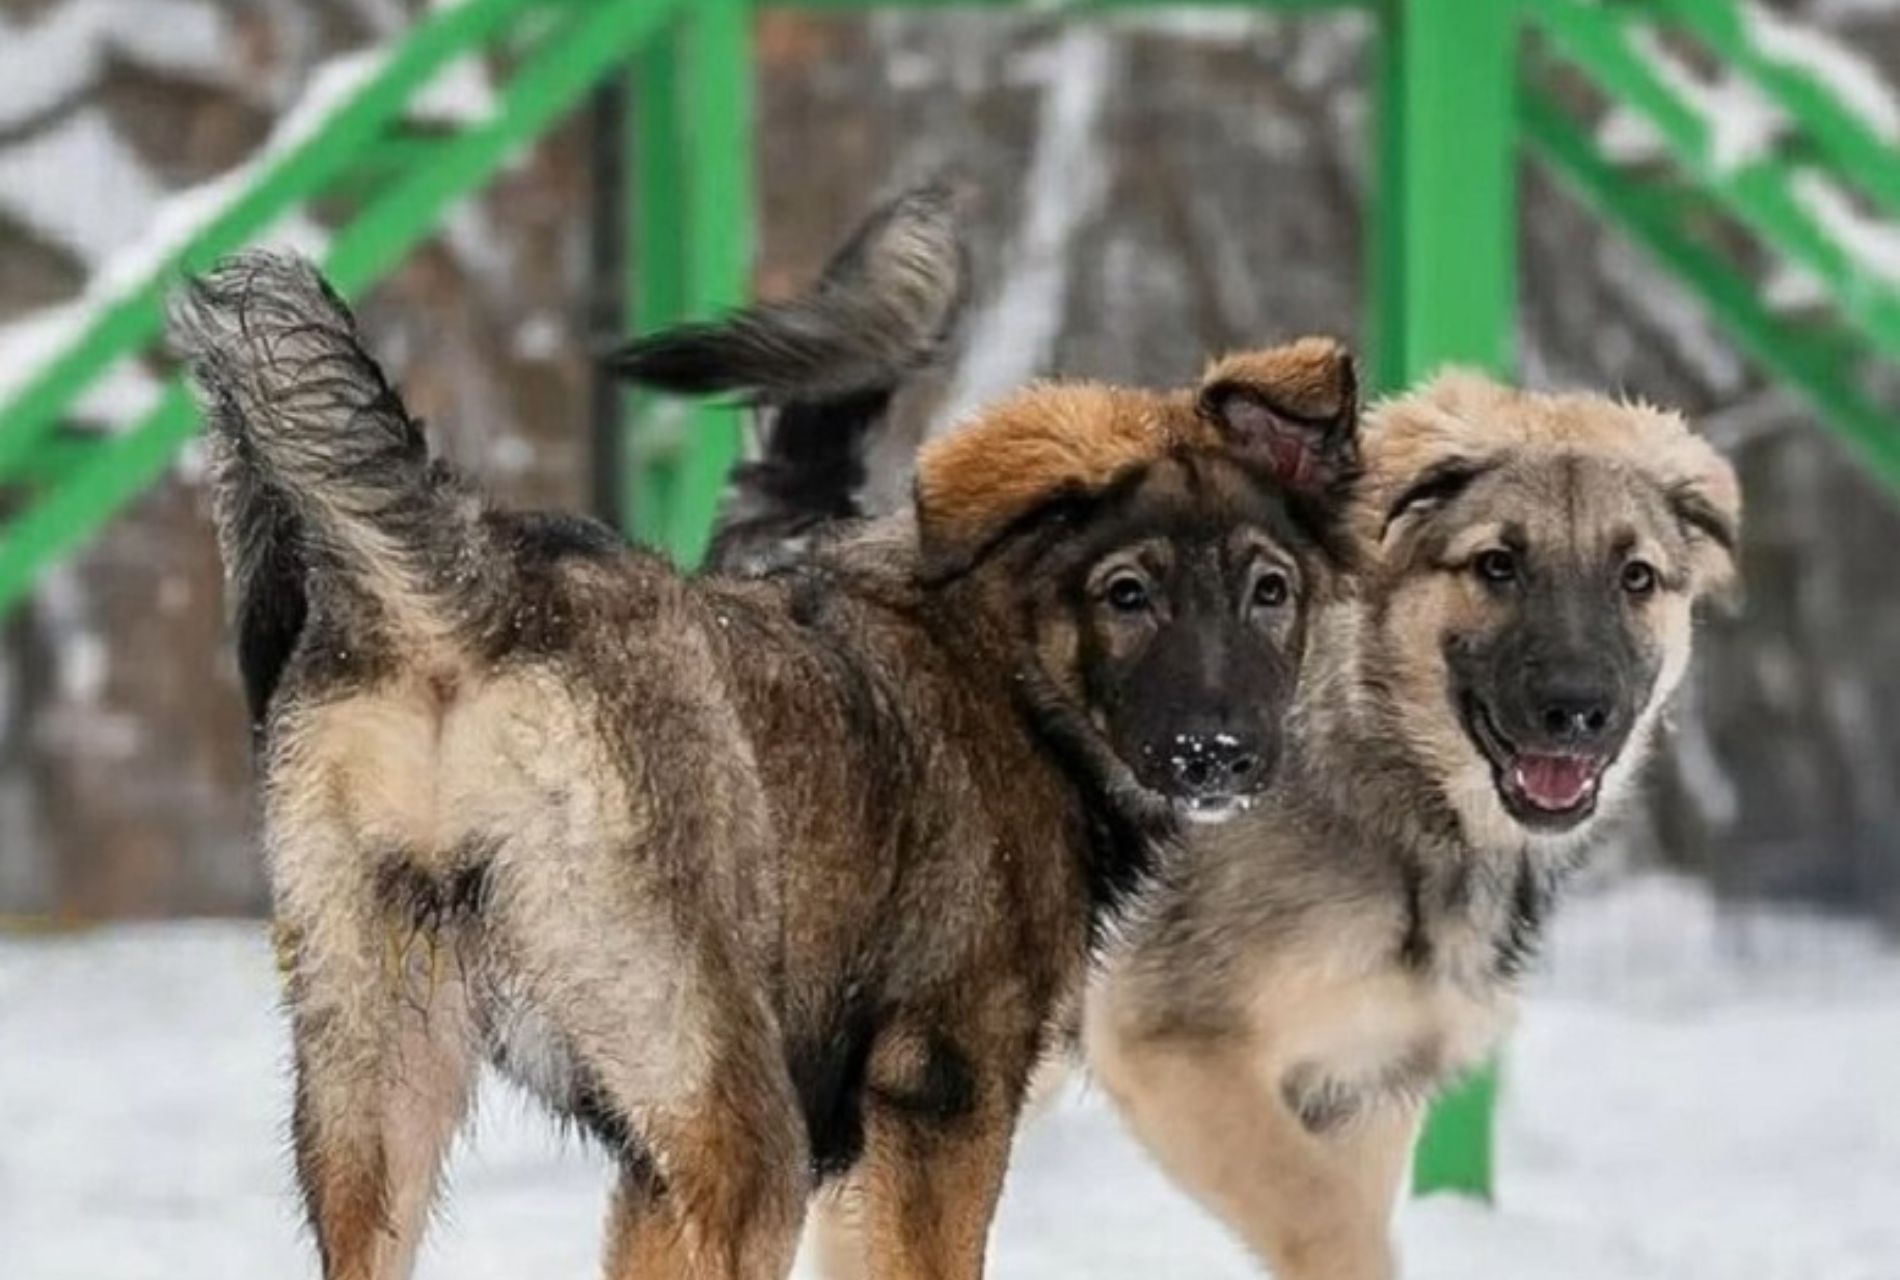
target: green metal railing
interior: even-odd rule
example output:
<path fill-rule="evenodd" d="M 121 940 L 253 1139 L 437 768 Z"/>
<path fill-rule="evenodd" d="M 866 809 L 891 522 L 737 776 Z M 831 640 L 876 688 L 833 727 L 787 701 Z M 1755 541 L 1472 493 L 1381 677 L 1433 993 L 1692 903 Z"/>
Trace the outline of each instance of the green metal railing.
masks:
<path fill-rule="evenodd" d="M 1670 164 L 1659 171 L 1618 165 L 1606 157 L 1577 113 L 1543 87 L 1553 76 L 1526 75 L 1519 113 L 1531 151 L 1590 206 L 1628 234 L 1701 299 L 1742 351 L 1773 376 L 1798 390 L 1888 492 L 1900 497 L 1900 420 L 1862 391 L 1865 371 L 1876 363 L 1900 364 L 1900 280 L 1863 261 L 1801 194 L 1803 182 L 1823 181 L 1864 201 L 1869 213 L 1900 221 L 1900 146 L 1879 136 L 1874 124 L 1841 101 L 1813 67 L 1789 60 L 1761 37 L 1765 20 L 1726 0 L 1648 0 L 1645 4 L 1539 0 L 1524 9 L 1544 45 L 1542 62 L 1580 72 L 1601 95 L 1634 111 L 1653 129 Z M 1660 35 L 1693 42 L 1703 54 L 1747 80 L 1782 118 L 1777 132 L 1749 155 L 1717 156 L 1713 144 L 1716 127 L 1656 53 Z M 1829 312 L 1790 321 L 1763 305 L 1753 273 L 1727 248 L 1738 236 L 1806 273 L 1818 284 Z"/>
<path fill-rule="evenodd" d="M 327 272 L 351 296 L 370 288 L 436 227 L 452 202 L 474 191 L 603 82 L 628 74 L 626 324 L 639 331 L 719 310 L 745 296 L 752 242 L 750 21 L 753 9 L 1022 9 L 1076 16 L 1191 3 L 1294 12 L 1358 8 L 1377 22 L 1376 184 L 1368 246 L 1368 340 L 1379 385 L 1398 388 L 1451 361 L 1510 370 L 1515 309 L 1516 146 L 1519 138 L 1586 202 L 1625 231 L 1701 298 L 1747 355 L 1804 394 L 1874 475 L 1900 495 L 1900 428 L 1860 387 L 1870 363 L 1900 359 L 1900 300 L 1893 282 L 1867 270 L 1800 192 L 1807 174 L 1821 173 L 1859 193 L 1876 212 L 1900 219 L 1900 152 L 1812 71 L 1779 54 L 1735 0 L 793 0 L 465 0 L 426 19 L 302 141 L 269 158 L 214 220 L 113 298 L 0 412 L 0 617 L 25 598 L 40 571 L 74 548 L 156 479 L 196 427 L 189 400 L 174 382 L 153 411 L 116 436 L 66 430 L 78 398 L 120 360 L 150 351 L 162 331 L 161 298 L 170 281 L 268 233 L 285 216 L 319 199 L 351 209 L 323 257 Z M 629 402 L 620 478 L 628 529 L 690 563 L 699 558 L 739 436 L 732 410 L 637 397 Z M 1665 30 L 1754 83 L 1788 120 L 1775 145 L 1739 159 L 1714 155 L 1712 127 L 1642 38 Z M 1496 1075 L 1489 1071 L 1437 1107 L 1420 1148 L 1416 1186 L 1489 1194 Z M 495 54 L 506 71 L 492 114 L 457 129 L 421 133 L 404 125 L 407 104 L 453 60 Z M 1675 167 L 1663 175 L 1606 158 L 1575 95 L 1551 91 L 1560 68 L 1649 120 Z M 1726 248 L 1737 230 L 1811 274 L 1824 288 L 1830 314 L 1793 323 L 1762 305 L 1748 268 Z M 1534 57 L 1524 58 L 1523 28 L 1535 31 Z"/>
<path fill-rule="evenodd" d="M 688 217 L 648 216 L 642 226 L 667 226 L 668 235 L 645 244 L 641 320 L 650 323 L 714 311 L 743 297 L 751 200 L 743 180 L 749 145 L 743 87 L 748 83 L 747 0 L 466 0 L 421 22 L 378 69 L 302 140 L 269 159 L 228 205 L 176 250 L 124 287 L 0 412 L 0 485 L 11 511 L 0 531 L 0 615 L 22 600 L 41 569 L 79 544 L 159 476 L 197 425 L 188 395 L 175 379 L 152 411 L 114 436 L 84 434 L 64 428 L 80 395 L 120 360 L 149 352 L 161 338 L 163 293 L 171 282 L 268 233 L 287 215 L 319 199 L 340 197 L 353 207 L 323 255 L 324 269 L 342 292 L 357 296 L 383 277 L 436 228 L 453 202 L 481 187 L 517 152 L 566 116 L 591 89 L 641 55 L 665 46 L 693 73 L 667 82 L 680 101 L 645 92 L 641 145 L 667 157 L 666 201 L 678 197 Z M 405 109 L 436 75 L 456 59 L 489 56 L 510 69 L 486 118 L 456 129 L 420 133 L 405 124 Z M 682 452 L 692 481 L 722 471 L 737 447 L 733 415 L 708 409 Z M 685 521 L 709 522 L 714 485 L 701 484 L 707 495 L 681 506 L 678 523 L 641 531 L 685 547 L 693 542 Z"/>

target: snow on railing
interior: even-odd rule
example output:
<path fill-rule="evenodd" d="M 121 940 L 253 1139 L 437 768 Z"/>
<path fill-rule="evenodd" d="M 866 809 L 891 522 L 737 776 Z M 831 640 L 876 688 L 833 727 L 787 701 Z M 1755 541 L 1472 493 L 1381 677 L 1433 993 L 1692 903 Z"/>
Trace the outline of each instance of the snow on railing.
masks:
<path fill-rule="evenodd" d="M 301 212 L 306 201 L 329 185 L 388 125 L 413 117 L 432 123 L 480 121 L 493 109 L 493 88 L 469 56 L 536 0 L 461 0 L 426 18 L 402 43 L 365 50 L 322 64 L 254 156 L 211 182 L 160 199 L 150 207 L 141 235 L 97 253 L 83 293 L 73 300 L 0 329 L 0 475 L 18 465 L 38 437 L 55 422 L 76 416 L 109 427 L 125 425 L 125 411 L 151 399 L 131 389 L 144 378 L 139 358 L 159 336 L 162 283 L 198 261 L 264 238 L 309 252 L 323 249 L 327 235 Z M 108 29 L 103 18 L 73 19 L 76 34 L 41 34 L 58 49 L 102 48 L 79 38 L 87 33 L 120 32 L 128 23 L 119 15 Z M 82 53 L 69 52 L 60 83 L 78 85 L 87 73 Z M 101 378 L 116 379 L 120 393 L 101 396 L 95 386 Z M 111 9 L 111 0 L 88 0 L 83 9 Z M 52 90 L 35 88 L 35 103 Z"/>
<path fill-rule="evenodd" d="M 1551 0 L 1526 10 L 1562 57 L 1586 72 L 1613 101 L 1595 132 L 1598 151 L 1626 168 L 1669 157 L 1728 213 L 1750 228 L 1779 261 L 1770 271 L 1778 295 L 1810 304 L 1817 284 L 1838 312 L 1880 352 L 1900 359 L 1900 99 L 1876 68 L 1829 36 L 1775 16 L 1756 4 L 1705 0 L 1658 0 L 1646 5 L 1606 5 L 1584 0 Z M 1719 64 L 1712 74 L 1696 69 L 1678 41 L 1686 34 Z"/>

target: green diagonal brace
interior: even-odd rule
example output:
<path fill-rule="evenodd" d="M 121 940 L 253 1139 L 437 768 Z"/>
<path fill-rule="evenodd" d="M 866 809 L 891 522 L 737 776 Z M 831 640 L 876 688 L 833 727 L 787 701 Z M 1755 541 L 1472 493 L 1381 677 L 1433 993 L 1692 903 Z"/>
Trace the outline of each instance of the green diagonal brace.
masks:
<path fill-rule="evenodd" d="M 1587 73 L 1603 90 L 1636 108 L 1655 128 L 1676 160 L 1736 218 L 1750 227 L 1766 242 L 1819 279 L 1836 305 L 1886 354 L 1900 359 L 1900 288 L 1876 278 L 1794 195 L 1795 166 L 1771 153 L 1725 169 L 1712 153 L 1713 128 L 1629 42 L 1632 11 L 1573 0 L 1543 0 L 1531 9 L 1558 52 Z"/>
<path fill-rule="evenodd" d="M 477 187 L 515 152 L 572 108 L 585 92 L 665 19 L 675 0 L 659 3 L 598 5 L 579 10 L 542 41 L 499 95 L 495 112 L 483 123 L 444 142 L 432 162 L 390 188 L 337 235 L 325 259 L 326 271 L 342 292 L 355 296 L 392 267 L 428 234 L 450 202 Z M 191 435 L 197 417 L 181 386 L 172 385 L 156 410 L 124 434 L 101 442 L 98 452 L 8 525 L 0 552 L 0 613 L 23 597 L 39 567 L 84 539 L 126 501 L 160 476 L 179 445 Z"/>
<path fill-rule="evenodd" d="M 1386 391 L 1408 385 L 1451 362 L 1508 373 L 1513 361 L 1516 219 L 1514 115 L 1518 22 L 1515 0 L 1387 0 L 1379 36 L 1378 170 L 1370 245 L 1376 303 L 1374 342 L 1376 382 Z M 1487 1197 L 1492 1193 L 1496 1073 L 1489 1068 L 1435 1106 L 1419 1145 L 1413 1182 L 1420 1192 L 1447 1190 Z"/>
<path fill-rule="evenodd" d="M 163 288 L 182 271 L 200 270 L 266 232 L 280 217 L 312 196 L 345 170 L 391 121 L 399 117 L 410 97 L 452 60 L 476 47 L 527 10 L 547 7 L 548 0 L 467 0 L 420 23 L 375 75 L 322 128 L 275 159 L 243 195 L 194 236 L 168 262 L 159 264 L 110 308 L 103 310 L 76 342 L 26 384 L 0 416 L 0 476 L 9 475 L 33 445 L 64 416 L 77 397 L 119 357 L 150 347 L 161 334 Z"/>
<path fill-rule="evenodd" d="M 1805 336 L 1762 305 L 1757 290 L 1725 260 L 1697 243 L 1653 201 L 1645 201 L 1613 166 L 1601 159 L 1586 134 L 1545 94 L 1527 89 L 1520 111 L 1525 133 L 1537 156 L 1581 199 L 1606 220 L 1619 227 L 1701 298 L 1727 333 L 1749 358 L 1780 380 L 1792 385 L 1823 415 L 1863 464 L 1896 498 L 1900 498 L 1900 423 L 1856 392 L 1843 360 L 1818 358 Z"/>

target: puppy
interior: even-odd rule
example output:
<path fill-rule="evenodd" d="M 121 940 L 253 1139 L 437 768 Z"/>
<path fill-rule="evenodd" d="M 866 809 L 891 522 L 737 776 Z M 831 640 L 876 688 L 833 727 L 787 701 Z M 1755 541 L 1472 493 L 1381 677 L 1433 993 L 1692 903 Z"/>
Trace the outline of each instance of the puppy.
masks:
<path fill-rule="evenodd" d="M 301 261 L 255 253 L 227 262 L 180 297 L 173 328 L 208 410 L 219 538 L 242 616 L 278 619 L 256 633 L 265 847 L 290 967 L 296 1166 L 326 1278 L 401 1277 L 410 1271 L 445 1155 L 484 1060 L 604 1144 L 621 1168 L 605 1245 L 609 1276 L 779 1277 L 789 1269 L 807 1196 L 821 1184 L 847 1185 L 861 1207 L 864 1259 L 878 1276 L 976 1277 L 1026 1079 L 1078 1000 L 1103 927 L 1151 873 L 1180 820 L 1244 808 L 1273 778 L 1314 608 L 1333 592 L 1341 551 L 1339 485 L 1356 458 L 1351 369 L 1335 345 L 1305 343 L 1229 362 L 1202 386 L 1168 394 L 1050 385 L 995 407 L 924 456 L 913 515 L 824 540 L 799 570 L 754 580 L 692 578 L 584 520 L 504 511 L 428 452 L 419 427 L 368 355 L 344 306 Z M 788 398 L 752 364 L 729 384 Z"/>

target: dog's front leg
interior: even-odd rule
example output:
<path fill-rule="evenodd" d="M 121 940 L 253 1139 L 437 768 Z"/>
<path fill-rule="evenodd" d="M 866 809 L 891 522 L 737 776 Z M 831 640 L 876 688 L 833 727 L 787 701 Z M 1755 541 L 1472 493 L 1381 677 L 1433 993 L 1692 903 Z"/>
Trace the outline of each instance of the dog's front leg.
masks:
<path fill-rule="evenodd" d="M 1418 1128 L 1418 1108 L 1388 1099 L 1312 1129 L 1289 1107 L 1274 1060 L 1249 1036 L 1139 1035 L 1124 1031 L 1092 1007 L 1089 1061 L 1130 1128 L 1172 1178 L 1235 1230 L 1268 1265 L 1277 1280 L 1390 1280 L 1397 1273 L 1388 1224 Z"/>

